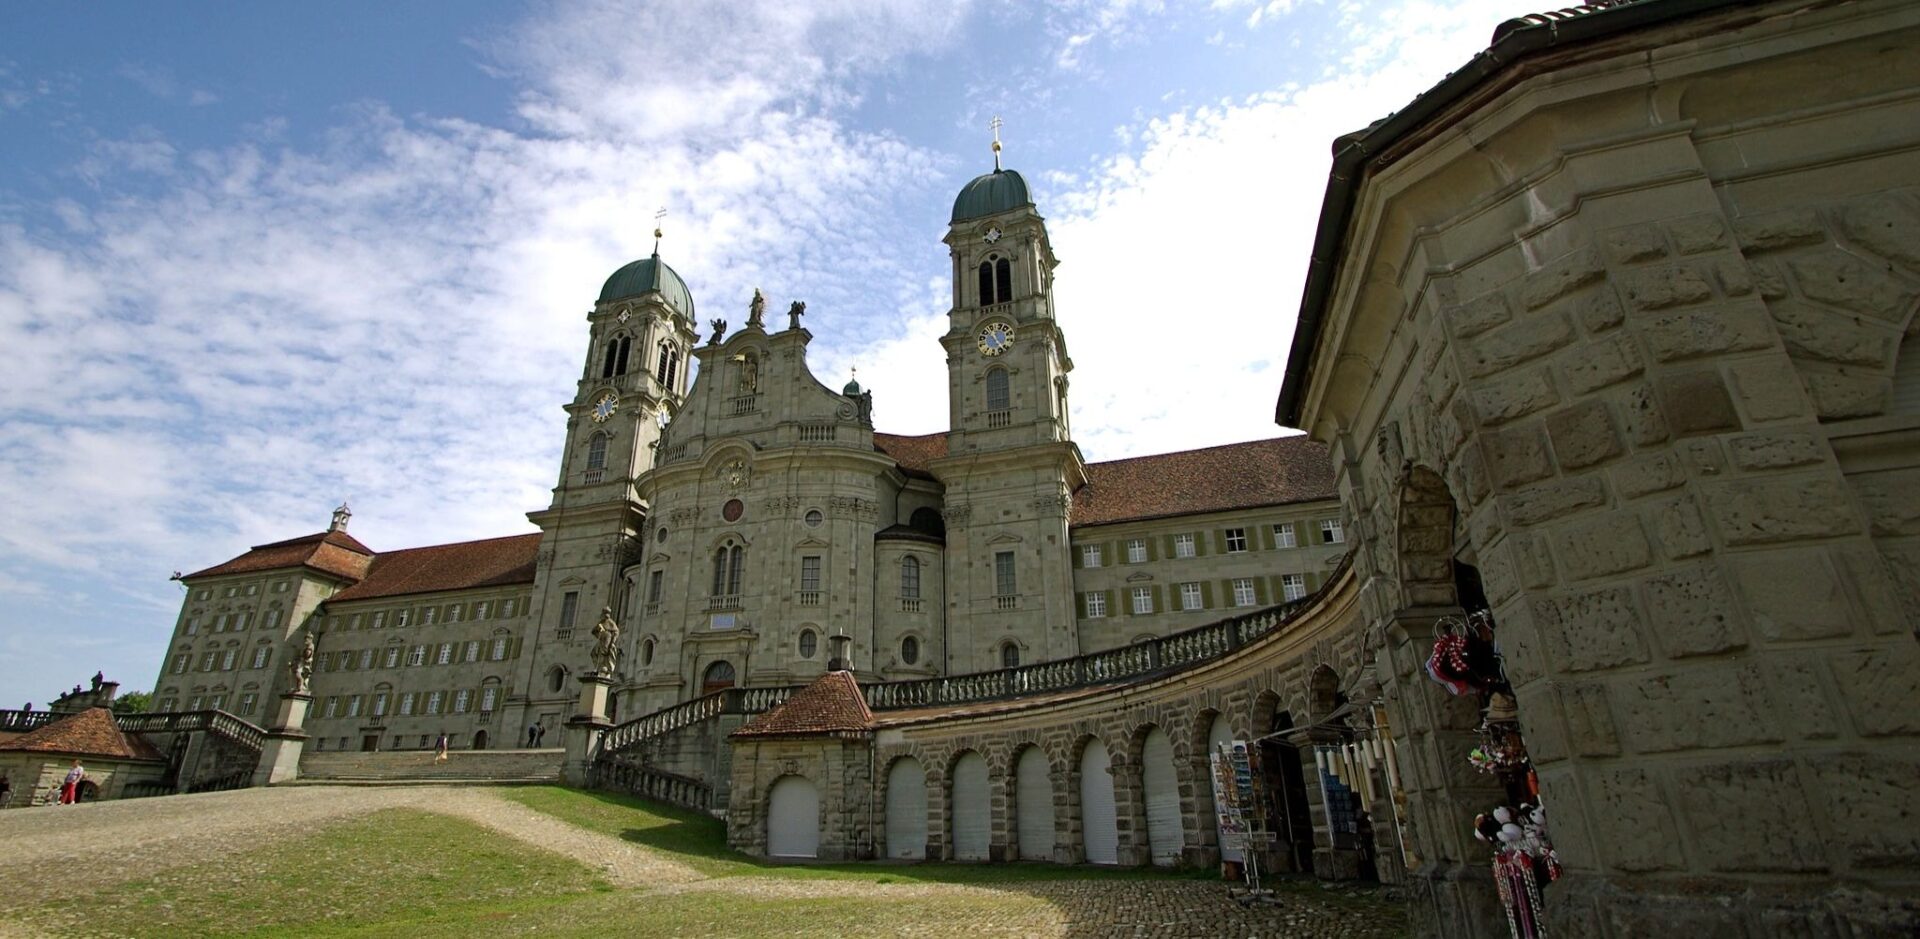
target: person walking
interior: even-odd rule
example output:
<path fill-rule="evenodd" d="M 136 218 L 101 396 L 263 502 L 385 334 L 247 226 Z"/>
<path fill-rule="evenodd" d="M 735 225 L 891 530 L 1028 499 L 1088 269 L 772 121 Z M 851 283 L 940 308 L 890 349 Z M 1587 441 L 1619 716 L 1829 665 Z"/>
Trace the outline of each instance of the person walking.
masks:
<path fill-rule="evenodd" d="M 0 809 L 4 809 L 9 807 L 12 796 L 12 789 L 9 775 L 0 774 Z"/>
<path fill-rule="evenodd" d="M 60 793 L 60 804 L 65 805 L 75 804 L 78 800 L 79 788 L 85 777 L 85 771 L 81 760 L 77 758 L 72 761 L 71 768 L 64 778 Z"/>
<path fill-rule="evenodd" d="M 529 724 L 527 730 L 527 748 L 534 748 L 538 740 L 540 727 L 537 721 Z"/>
<path fill-rule="evenodd" d="M 535 728 L 535 747 L 542 746 L 544 742 L 545 728 L 543 723 L 536 723 Z"/>
<path fill-rule="evenodd" d="M 448 758 L 449 740 L 447 734 L 443 732 L 438 735 L 435 746 L 436 750 L 435 763 L 442 763 L 446 762 Z"/>

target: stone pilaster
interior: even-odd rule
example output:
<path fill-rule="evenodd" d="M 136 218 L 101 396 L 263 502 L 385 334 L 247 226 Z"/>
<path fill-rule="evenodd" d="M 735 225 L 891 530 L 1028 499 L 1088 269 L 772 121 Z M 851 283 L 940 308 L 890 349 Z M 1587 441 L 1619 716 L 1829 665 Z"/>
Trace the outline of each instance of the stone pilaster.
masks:
<path fill-rule="evenodd" d="M 607 717 L 607 701 L 613 681 L 612 675 L 596 672 L 587 672 L 578 677 L 581 687 L 577 713 L 566 721 L 565 761 L 562 776 L 567 785 L 585 788 L 588 784 L 592 761 L 602 735 L 612 726 Z"/>
<path fill-rule="evenodd" d="M 293 781 L 298 778 L 298 766 L 308 735 L 303 729 L 304 721 L 313 699 L 310 694 L 294 692 L 282 695 L 274 724 L 267 734 L 252 782 L 253 786 L 264 786 Z"/>

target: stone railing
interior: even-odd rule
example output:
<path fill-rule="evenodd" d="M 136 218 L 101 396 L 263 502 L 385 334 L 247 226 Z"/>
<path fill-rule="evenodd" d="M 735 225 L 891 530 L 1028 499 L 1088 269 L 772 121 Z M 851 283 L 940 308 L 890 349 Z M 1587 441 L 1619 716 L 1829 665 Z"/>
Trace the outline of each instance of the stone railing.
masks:
<path fill-rule="evenodd" d="M 596 789 L 624 792 L 686 808 L 704 811 L 714 808 L 713 788 L 702 780 L 638 764 L 628 757 L 610 757 L 596 761 L 592 767 L 589 784 Z"/>
<path fill-rule="evenodd" d="M 1178 671 L 1219 658 L 1290 623 L 1319 598 L 1317 594 L 1162 637 L 1083 656 L 987 672 L 908 681 L 865 684 L 860 687 L 870 709 L 878 711 L 950 705 L 1072 690 Z M 597 759 L 627 753 L 664 734 L 723 715 L 752 715 L 771 710 L 804 686 L 725 689 L 645 715 L 610 728 L 601 739 Z M 1350 562 L 1350 553 L 1326 577 L 1329 585 L 1341 578 Z"/>
<path fill-rule="evenodd" d="M 52 711 L 7 709 L 0 711 L 0 732 L 22 733 L 36 729 L 52 721 L 55 716 Z"/>
<path fill-rule="evenodd" d="M 251 750 L 258 751 L 264 747 L 266 730 L 224 711 L 203 710 L 187 712 L 141 713 L 116 715 L 116 721 L 122 732 L 143 733 L 166 733 L 204 731 L 229 740 Z"/>

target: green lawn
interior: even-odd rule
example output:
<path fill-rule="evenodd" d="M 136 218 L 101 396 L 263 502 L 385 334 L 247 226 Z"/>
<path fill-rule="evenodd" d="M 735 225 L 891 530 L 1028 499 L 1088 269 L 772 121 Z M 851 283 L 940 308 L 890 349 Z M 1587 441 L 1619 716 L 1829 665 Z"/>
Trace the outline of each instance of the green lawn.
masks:
<path fill-rule="evenodd" d="M 80 897 L 58 900 L 29 915 L 30 922 L 52 934 L 166 937 L 353 934 L 356 928 L 377 924 L 383 929 L 415 929 L 445 919 L 471 920 L 476 915 L 527 913 L 612 889 L 589 867 L 458 819 L 399 808 L 336 825 L 224 861 L 186 866 Z"/>
<path fill-rule="evenodd" d="M 993 885 L 1002 883 L 1093 879 L 1186 878 L 1216 879 L 1214 871 L 1095 867 L 1033 862 L 991 864 L 929 862 L 915 863 L 775 864 L 752 859 L 727 847 L 724 823 L 707 815 L 625 795 L 548 786 L 531 786 L 502 791 L 508 798 L 581 827 L 615 836 L 672 855 L 675 859 L 712 877 L 753 876 L 793 879 L 828 879 L 891 883 L 940 883 Z"/>

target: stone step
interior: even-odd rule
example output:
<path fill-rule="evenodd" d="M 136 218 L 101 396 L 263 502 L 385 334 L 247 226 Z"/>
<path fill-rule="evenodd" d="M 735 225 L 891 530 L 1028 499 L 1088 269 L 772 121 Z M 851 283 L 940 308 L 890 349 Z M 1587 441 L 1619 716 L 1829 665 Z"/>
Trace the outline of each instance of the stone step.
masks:
<path fill-rule="evenodd" d="M 562 749 L 533 750 L 450 751 L 445 762 L 437 761 L 433 751 L 415 750 L 380 752 L 345 751 L 302 754 L 299 777 L 314 782 L 339 781 L 371 782 L 380 781 L 410 782 L 465 781 L 552 781 L 560 778 L 565 756 Z"/>

